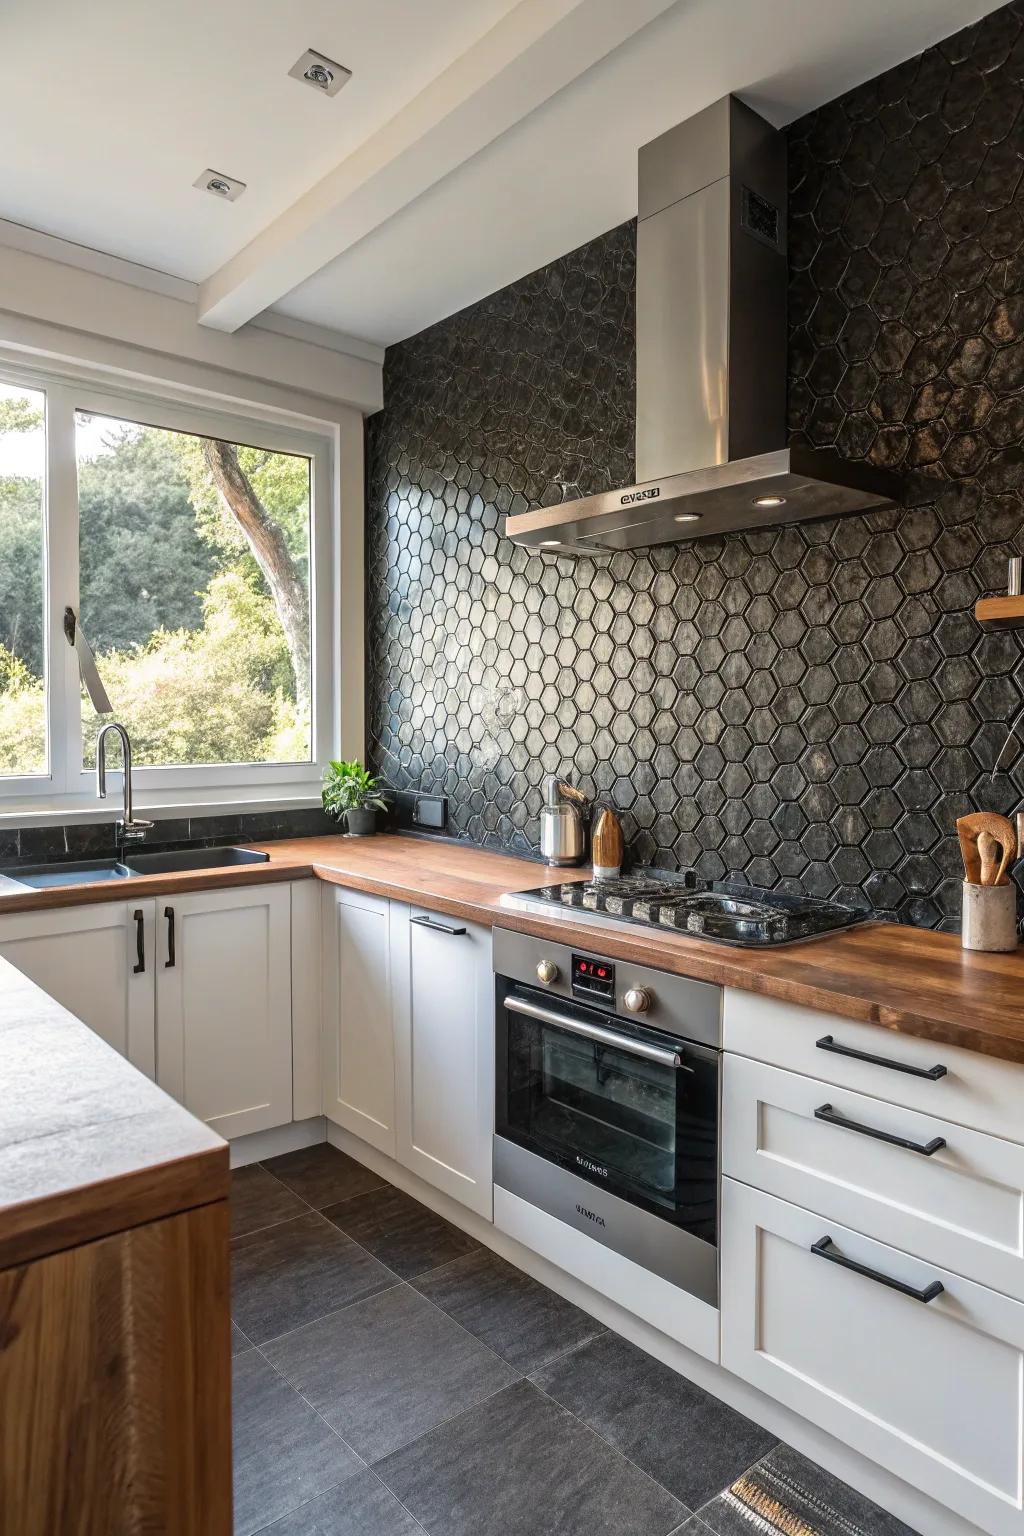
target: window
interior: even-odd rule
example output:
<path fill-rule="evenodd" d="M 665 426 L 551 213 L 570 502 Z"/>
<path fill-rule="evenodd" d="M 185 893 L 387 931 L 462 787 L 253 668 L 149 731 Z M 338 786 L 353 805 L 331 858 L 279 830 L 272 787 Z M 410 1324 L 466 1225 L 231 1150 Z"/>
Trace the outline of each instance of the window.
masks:
<path fill-rule="evenodd" d="M 330 753 L 334 727 L 330 664 L 330 461 L 328 438 L 167 402 L 115 398 L 67 381 L 0 382 L 0 793 L 91 800 L 97 731 L 107 718 L 121 720 L 132 739 L 137 790 L 200 790 L 207 786 L 313 783 Z M 111 703 L 112 715 L 97 715 L 62 633 L 65 608 L 76 611 Z"/>

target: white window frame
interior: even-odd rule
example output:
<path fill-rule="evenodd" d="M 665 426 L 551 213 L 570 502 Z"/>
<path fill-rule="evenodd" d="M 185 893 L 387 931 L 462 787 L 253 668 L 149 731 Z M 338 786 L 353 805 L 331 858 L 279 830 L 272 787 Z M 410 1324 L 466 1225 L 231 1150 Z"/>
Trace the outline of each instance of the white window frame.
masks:
<path fill-rule="evenodd" d="M 279 413 L 256 405 L 239 411 L 168 391 L 115 391 L 105 379 L 83 371 L 65 375 L 23 366 L 0 355 L 0 383 L 44 392 L 46 396 L 46 468 L 43 519 L 46 702 L 48 741 L 48 773 L 0 777 L 0 815 L 6 802 L 20 801 L 29 809 L 71 810 L 97 807 L 94 772 L 83 768 L 78 661 L 63 635 L 63 612 L 68 605 L 79 614 L 79 518 L 75 432 L 75 410 L 307 457 L 311 460 L 310 581 L 311 633 L 311 761 L 303 763 L 196 764 L 159 767 L 133 766 L 133 789 L 138 806 L 215 804 L 233 799 L 266 802 L 316 796 L 323 769 L 335 752 L 339 731 L 338 663 L 333 644 L 337 581 L 338 513 L 335 468 L 336 438 L 327 425 L 310 423 L 297 427 Z M 121 772 L 107 774 L 112 818 L 121 794 Z"/>

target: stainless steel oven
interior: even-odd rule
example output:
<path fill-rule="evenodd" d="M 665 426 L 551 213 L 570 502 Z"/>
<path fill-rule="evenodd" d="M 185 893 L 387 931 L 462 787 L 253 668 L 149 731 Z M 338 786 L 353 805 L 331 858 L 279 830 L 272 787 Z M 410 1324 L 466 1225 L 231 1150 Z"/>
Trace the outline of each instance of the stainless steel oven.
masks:
<path fill-rule="evenodd" d="M 496 1023 L 495 1183 L 708 1302 L 717 1305 L 717 1251 L 721 1034 L 721 992 L 719 988 L 495 927 Z"/>

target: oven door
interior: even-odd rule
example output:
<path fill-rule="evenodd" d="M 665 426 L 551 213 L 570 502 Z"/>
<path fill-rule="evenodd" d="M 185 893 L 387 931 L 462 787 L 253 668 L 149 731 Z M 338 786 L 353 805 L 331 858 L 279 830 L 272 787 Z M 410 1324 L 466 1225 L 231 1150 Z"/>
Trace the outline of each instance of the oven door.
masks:
<path fill-rule="evenodd" d="M 563 1005 L 522 986 L 498 987 L 496 1134 L 714 1244 L 717 1231 L 719 1052 L 577 1004 Z"/>

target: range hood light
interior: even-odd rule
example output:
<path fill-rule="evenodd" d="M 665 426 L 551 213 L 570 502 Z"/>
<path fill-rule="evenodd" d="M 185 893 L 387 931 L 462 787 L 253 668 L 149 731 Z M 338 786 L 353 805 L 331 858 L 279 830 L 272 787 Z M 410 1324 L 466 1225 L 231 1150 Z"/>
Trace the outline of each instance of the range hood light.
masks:
<path fill-rule="evenodd" d="M 540 541 L 540 548 L 554 548 L 559 547 L 560 540 L 556 539 L 549 539 Z"/>
<path fill-rule="evenodd" d="M 757 507 L 767 509 L 781 506 L 786 503 L 786 498 L 776 494 L 770 494 L 753 498 L 752 504 Z"/>
<path fill-rule="evenodd" d="M 685 512 L 674 515 L 673 521 L 677 523 L 690 523 L 700 521 L 701 514 L 692 512 Z"/>

